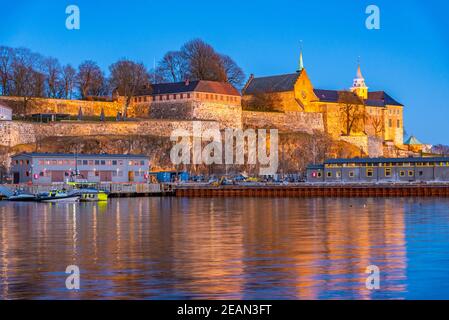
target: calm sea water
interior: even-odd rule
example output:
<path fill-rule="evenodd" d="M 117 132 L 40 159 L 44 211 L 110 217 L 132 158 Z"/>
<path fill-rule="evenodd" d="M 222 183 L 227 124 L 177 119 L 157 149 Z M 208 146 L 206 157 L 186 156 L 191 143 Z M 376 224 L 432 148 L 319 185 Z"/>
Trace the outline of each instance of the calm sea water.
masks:
<path fill-rule="evenodd" d="M 449 299 L 449 199 L 371 199 L 218 198 L 214 199 L 158 198 L 140 198 L 136 199 L 113 199 L 104 204 L 53 204 L 0 202 L 0 299 L 261 299 Z M 81 290 L 74 292 L 68 291 L 65 286 L 67 265 L 78 265 L 81 273 Z M 380 268 L 380 289 L 375 291 L 366 290 L 366 267 L 373 264 Z"/>

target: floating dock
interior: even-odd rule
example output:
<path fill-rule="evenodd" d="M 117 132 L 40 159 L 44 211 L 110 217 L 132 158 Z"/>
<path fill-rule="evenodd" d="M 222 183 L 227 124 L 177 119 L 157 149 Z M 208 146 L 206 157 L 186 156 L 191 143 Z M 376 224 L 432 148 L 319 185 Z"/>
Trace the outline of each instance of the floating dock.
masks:
<path fill-rule="evenodd" d="M 238 185 L 214 187 L 212 186 L 178 186 L 174 188 L 175 196 L 180 197 L 449 197 L 449 184 L 405 184 L 371 185 L 312 185 L 276 185 L 248 186 Z"/>

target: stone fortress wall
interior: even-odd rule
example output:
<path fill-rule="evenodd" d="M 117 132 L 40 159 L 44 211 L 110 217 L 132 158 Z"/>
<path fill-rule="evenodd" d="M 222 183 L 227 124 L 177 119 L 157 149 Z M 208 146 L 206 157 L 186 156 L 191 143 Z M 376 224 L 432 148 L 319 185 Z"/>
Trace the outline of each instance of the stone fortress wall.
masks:
<path fill-rule="evenodd" d="M 322 113 L 286 112 L 262 112 L 242 111 L 241 107 L 213 103 L 191 102 L 180 105 L 178 104 L 171 106 L 166 104 L 158 106 L 157 104 L 152 105 L 150 111 L 142 112 L 142 106 L 132 105 L 130 109 L 135 112 L 146 113 L 146 118 L 123 121 L 90 122 L 86 121 L 63 121 L 44 124 L 19 121 L 0 121 L 0 146 L 14 147 L 18 145 L 35 143 L 39 139 L 54 136 L 67 136 L 132 135 L 143 135 L 170 136 L 171 132 L 176 129 L 192 130 L 192 120 L 201 120 L 205 126 L 218 124 L 220 129 L 231 128 L 278 129 L 282 132 L 306 132 L 311 134 L 316 131 L 324 131 Z M 98 102 L 71 100 L 45 99 L 33 99 L 28 106 L 27 114 L 42 113 L 62 113 L 77 116 L 81 106 L 84 115 L 99 116 L 103 108 L 106 117 L 115 117 L 118 111 L 122 111 L 122 103 L 116 102 Z M 0 97 L 0 102 L 11 107 L 16 115 L 23 104 L 22 98 L 14 97 Z"/>
<path fill-rule="evenodd" d="M 13 109 L 13 114 L 18 115 L 23 114 L 27 115 L 41 113 L 58 113 L 63 114 L 78 115 L 80 106 L 84 115 L 89 116 L 98 116 L 101 114 L 101 110 L 103 109 L 106 117 L 116 117 L 117 113 L 123 109 L 123 105 L 117 101 L 112 102 L 90 101 L 74 100 L 58 99 L 36 98 L 29 101 L 25 111 L 23 105 L 24 105 L 23 98 L 17 97 L 0 96 L 0 103 L 4 104 Z"/>

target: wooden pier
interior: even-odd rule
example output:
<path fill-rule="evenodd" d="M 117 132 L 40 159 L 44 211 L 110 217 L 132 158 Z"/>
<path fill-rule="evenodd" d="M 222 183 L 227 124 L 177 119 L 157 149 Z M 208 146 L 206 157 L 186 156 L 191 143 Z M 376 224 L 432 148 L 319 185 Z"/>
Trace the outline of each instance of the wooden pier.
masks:
<path fill-rule="evenodd" d="M 300 185 L 246 186 L 238 185 L 214 187 L 212 186 L 177 186 L 174 190 L 176 197 L 449 197 L 449 184 L 409 184 L 393 185 Z"/>

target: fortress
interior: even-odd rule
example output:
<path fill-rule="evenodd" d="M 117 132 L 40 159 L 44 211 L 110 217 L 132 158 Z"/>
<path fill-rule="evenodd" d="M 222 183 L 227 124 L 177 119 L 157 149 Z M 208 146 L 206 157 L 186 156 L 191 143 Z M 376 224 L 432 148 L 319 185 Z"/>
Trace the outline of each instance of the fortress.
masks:
<path fill-rule="evenodd" d="M 351 89 L 341 91 L 318 89 L 314 87 L 303 65 L 301 54 L 298 70 L 294 73 L 264 77 L 250 76 L 241 93 L 230 84 L 204 80 L 173 83 L 154 84 L 141 88 L 133 98 L 128 110 L 128 121 L 64 121 L 45 124 L 16 121 L 0 121 L 0 146 L 13 147 L 17 145 L 33 143 L 44 137 L 58 136 L 133 135 L 142 135 L 169 136 L 172 130 L 179 128 L 189 128 L 194 120 L 219 123 L 220 128 L 275 128 L 284 133 L 326 133 L 335 140 L 345 141 L 355 146 L 369 156 L 383 156 L 386 150 L 403 148 L 403 106 L 384 91 L 369 92 L 359 66 Z M 22 108 L 23 99 L 19 97 L 0 97 L 0 102 L 12 108 L 14 115 L 51 114 L 64 114 L 76 117 L 81 110 L 84 117 L 93 116 L 97 117 L 102 113 L 107 117 L 115 117 L 119 112 L 123 112 L 124 98 L 116 91 L 111 102 L 47 99 L 33 99 L 28 102 L 26 111 Z"/>

